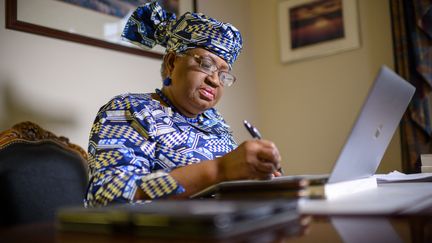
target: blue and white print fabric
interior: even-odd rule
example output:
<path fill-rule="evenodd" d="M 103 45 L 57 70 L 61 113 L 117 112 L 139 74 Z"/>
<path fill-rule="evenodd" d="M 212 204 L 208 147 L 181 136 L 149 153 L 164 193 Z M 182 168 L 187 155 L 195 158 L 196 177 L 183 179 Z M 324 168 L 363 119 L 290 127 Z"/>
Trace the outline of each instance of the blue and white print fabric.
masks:
<path fill-rule="evenodd" d="M 115 202 L 132 202 L 138 186 L 152 199 L 160 198 L 181 193 L 186 190 L 168 173 L 173 169 L 206 160 L 210 160 L 224 155 L 237 147 L 229 127 L 218 112 L 212 108 L 199 115 L 198 122 L 192 123 L 180 114 L 152 99 L 151 94 L 126 94 L 114 98 L 100 109 L 91 130 L 88 150 L 89 154 L 89 185 L 85 202 L 86 206 L 100 206 Z"/>
<path fill-rule="evenodd" d="M 172 51 L 178 53 L 184 52 L 189 49 L 200 47 L 212 52 L 226 61 L 231 66 L 237 58 L 242 48 L 242 38 L 240 32 L 231 24 L 221 22 L 200 13 L 186 13 L 176 20 L 175 15 L 164 10 L 157 1 L 155 1 L 137 8 L 128 20 L 123 31 L 122 36 L 124 39 L 143 47 L 152 48 L 157 44 L 165 47 L 167 52 Z"/>

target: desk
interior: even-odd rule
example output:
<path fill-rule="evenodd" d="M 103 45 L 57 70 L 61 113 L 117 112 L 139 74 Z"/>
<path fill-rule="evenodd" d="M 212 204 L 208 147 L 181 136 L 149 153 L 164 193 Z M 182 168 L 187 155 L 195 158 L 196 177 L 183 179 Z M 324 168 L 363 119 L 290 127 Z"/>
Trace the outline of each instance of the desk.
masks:
<path fill-rule="evenodd" d="M 363 242 L 371 243 L 396 242 L 432 242 L 432 214 L 428 216 L 380 217 L 346 217 L 342 216 L 336 217 L 312 217 L 311 222 L 300 231 L 291 232 L 291 230 L 281 225 L 276 228 L 251 233 L 247 235 L 239 236 L 226 239 L 207 239 L 203 240 L 189 239 L 176 239 L 175 242 L 253 242 L 257 243 L 276 242 Z M 41 223 L 16 227 L 0 231 L 0 238 L 2 242 L 27 242 L 36 243 L 41 242 L 48 243 L 55 242 L 74 243 L 78 242 L 82 243 L 115 242 L 173 242 L 173 239 L 153 239 L 121 234 L 111 235 L 76 233 L 58 232 L 54 223 Z"/>
<path fill-rule="evenodd" d="M 402 214 L 392 215 L 378 214 L 368 215 L 316 214 L 304 215 L 296 225 L 291 224 L 287 225 L 282 224 L 269 228 L 230 238 L 220 239 L 210 239 L 200 240 L 184 238 L 185 239 L 175 239 L 175 242 L 252 242 L 256 243 L 277 242 L 363 242 L 371 243 L 378 242 L 432 242 L 432 201 L 423 200 L 421 203 L 417 201 L 416 205 L 412 205 L 415 210 L 404 210 Z M 80 233 L 61 232 L 56 229 L 56 222 L 49 222 L 36 224 L 20 226 L 0 230 L 0 242 L 29 242 L 33 243 L 42 242 L 64 242 L 68 243 L 83 242 L 95 243 L 102 242 L 173 242 L 173 239 L 153 239 L 145 238 L 128 234 L 117 234 L 111 235 Z M 416 206 L 421 205 L 421 210 Z M 427 204 L 422 202 L 431 202 Z"/>

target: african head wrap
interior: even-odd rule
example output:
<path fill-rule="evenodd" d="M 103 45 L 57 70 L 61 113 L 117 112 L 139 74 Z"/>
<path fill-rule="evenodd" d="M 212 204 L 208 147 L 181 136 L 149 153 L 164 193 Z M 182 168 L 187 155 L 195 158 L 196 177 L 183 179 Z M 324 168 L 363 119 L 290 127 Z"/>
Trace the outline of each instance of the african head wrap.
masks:
<path fill-rule="evenodd" d="M 192 13 L 188 12 L 177 19 L 175 15 L 164 10 L 157 1 L 155 1 L 137 8 L 128 20 L 122 34 L 123 38 L 133 43 L 146 48 L 152 48 L 157 44 L 166 48 L 166 52 L 172 51 L 178 53 L 194 48 L 203 48 L 215 54 L 225 60 L 231 67 L 237 58 L 242 48 L 242 38 L 240 33 L 232 24 L 220 22 L 201 13 Z"/>

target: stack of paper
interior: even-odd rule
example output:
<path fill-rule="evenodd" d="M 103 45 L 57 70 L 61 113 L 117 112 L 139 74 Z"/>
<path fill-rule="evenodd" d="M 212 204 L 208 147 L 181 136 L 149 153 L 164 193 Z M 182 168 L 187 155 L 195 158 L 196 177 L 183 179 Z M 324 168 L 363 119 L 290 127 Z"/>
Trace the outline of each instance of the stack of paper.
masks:
<path fill-rule="evenodd" d="M 386 174 L 377 174 L 373 176 L 377 179 L 378 184 L 379 183 L 383 183 L 400 182 L 432 182 L 432 173 L 426 173 L 406 174 L 402 173 L 398 171 L 393 171 L 393 172 Z"/>
<path fill-rule="evenodd" d="M 422 164 L 421 168 L 421 172 L 423 173 L 427 173 L 432 172 L 432 154 L 421 154 L 421 164 Z"/>

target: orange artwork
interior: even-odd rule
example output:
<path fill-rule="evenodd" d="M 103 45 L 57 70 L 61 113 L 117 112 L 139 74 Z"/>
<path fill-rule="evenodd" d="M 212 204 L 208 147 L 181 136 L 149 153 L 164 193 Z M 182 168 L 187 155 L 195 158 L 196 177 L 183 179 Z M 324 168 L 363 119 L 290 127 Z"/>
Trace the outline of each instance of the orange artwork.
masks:
<path fill-rule="evenodd" d="M 291 36 L 291 48 L 294 49 L 328 41 L 342 38 L 345 36 L 344 27 L 342 5 L 342 0 L 320 0 L 298 6 L 288 9 L 290 18 L 289 19 L 289 25 Z"/>

